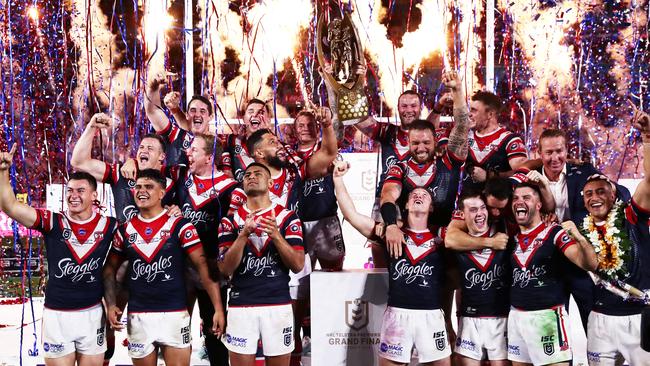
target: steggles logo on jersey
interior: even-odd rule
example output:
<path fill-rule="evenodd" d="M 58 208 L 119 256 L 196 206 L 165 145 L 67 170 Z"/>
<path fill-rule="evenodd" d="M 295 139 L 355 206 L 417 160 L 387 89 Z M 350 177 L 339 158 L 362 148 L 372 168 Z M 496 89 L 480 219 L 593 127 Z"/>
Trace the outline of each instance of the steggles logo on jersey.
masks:
<path fill-rule="evenodd" d="M 270 269 L 278 263 L 276 258 L 269 253 L 271 252 L 267 252 L 264 257 L 258 257 L 251 253 L 246 256 L 243 261 L 243 267 L 240 272 L 242 274 L 251 273 L 256 277 L 263 275 L 266 269 Z M 274 274 L 272 270 L 271 275 Z"/>
<path fill-rule="evenodd" d="M 171 268 L 172 262 L 172 255 L 165 257 L 160 256 L 156 262 L 148 263 L 140 259 L 135 260 L 132 265 L 132 269 L 133 273 L 131 277 L 132 280 L 137 280 L 142 277 L 146 279 L 147 282 L 153 282 L 156 278 L 158 274 L 165 274 L 165 269 Z"/>
<path fill-rule="evenodd" d="M 191 221 L 195 226 L 201 223 L 205 223 L 209 220 L 213 220 L 214 216 L 207 211 L 203 211 L 195 210 L 189 203 L 185 203 L 182 209 L 182 213 L 183 217 Z"/>
<path fill-rule="evenodd" d="M 55 276 L 56 278 L 71 277 L 70 280 L 73 282 L 78 282 L 82 280 L 85 275 L 91 275 L 91 279 L 86 282 L 94 282 L 94 277 L 92 277 L 92 272 L 97 270 L 101 265 L 101 258 L 97 258 L 91 259 L 87 262 L 82 264 L 77 264 L 73 259 L 69 258 L 62 258 L 58 263 L 58 268 L 59 272 Z"/>
<path fill-rule="evenodd" d="M 351 301 L 345 301 L 345 310 L 346 318 L 345 320 L 347 325 L 354 330 L 358 331 L 363 328 L 367 326 L 369 322 L 369 306 L 368 301 L 358 298 Z"/>
<path fill-rule="evenodd" d="M 541 266 L 533 265 L 529 268 L 515 268 L 513 272 L 513 281 L 512 286 L 518 285 L 520 288 L 524 288 L 528 286 L 531 280 L 538 281 L 539 277 L 547 273 L 545 264 Z M 542 285 L 540 282 L 538 285 Z"/>
<path fill-rule="evenodd" d="M 309 180 L 305 181 L 304 186 L 304 196 L 308 196 L 312 191 L 314 188 L 318 188 L 318 190 L 315 194 L 320 194 L 324 193 L 324 192 L 323 188 L 319 186 L 324 182 L 324 178 L 316 178 L 318 179 Z"/>
<path fill-rule="evenodd" d="M 465 278 L 469 283 L 468 288 L 472 288 L 475 286 L 480 286 L 483 291 L 488 290 L 496 282 L 500 285 L 500 279 L 503 274 L 504 269 L 502 265 L 501 266 L 497 264 L 494 268 L 486 272 L 482 272 L 475 268 L 470 268 L 465 274 Z M 500 286 L 496 287 L 500 289 Z"/>
<path fill-rule="evenodd" d="M 405 259 L 400 259 L 395 266 L 395 272 L 392 279 L 394 280 L 398 280 L 405 276 L 405 283 L 410 284 L 419 279 L 423 279 L 424 281 L 425 276 L 432 276 L 435 265 L 427 265 L 421 262 L 416 265 L 411 265 L 409 260 Z"/>

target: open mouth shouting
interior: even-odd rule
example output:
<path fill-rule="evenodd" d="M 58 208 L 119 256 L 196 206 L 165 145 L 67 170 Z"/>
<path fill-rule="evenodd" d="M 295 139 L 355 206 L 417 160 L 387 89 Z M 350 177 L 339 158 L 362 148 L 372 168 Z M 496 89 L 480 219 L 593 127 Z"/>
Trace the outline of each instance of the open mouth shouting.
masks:
<path fill-rule="evenodd" d="M 525 203 L 519 203 L 514 205 L 513 209 L 515 216 L 515 218 L 518 223 L 525 222 L 527 221 L 529 214 L 529 210 Z"/>

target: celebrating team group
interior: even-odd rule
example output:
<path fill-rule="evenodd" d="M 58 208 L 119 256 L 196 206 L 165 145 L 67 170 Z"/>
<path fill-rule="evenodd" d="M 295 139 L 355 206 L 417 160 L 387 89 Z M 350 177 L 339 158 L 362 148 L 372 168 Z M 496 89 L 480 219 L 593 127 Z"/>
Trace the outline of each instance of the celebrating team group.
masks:
<path fill-rule="evenodd" d="M 264 355 L 268 366 L 300 365 L 301 340 L 308 332 L 309 300 L 309 274 L 317 263 L 326 271 L 342 270 L 345 251 L 338 209 L 352 226 L 369 240 L 375 266 L 388 268 L 389 290 L 377 352 L 380 365 L 407 365 L 414 356 L 424 365 L 556 365 L 569 365 L 575 356 L 567 312 L 570 294 L 575 300 L 587 338 L 587 358 L 590 365 L 650 365 L 650 353 L 641 348 L 641 320 L 643 291 L 650 289 L 650 116 L 637 110 L 631 118 L 643 141 L 644 174 L 633 194 L 587 163 L 567 159 L 567 136 L 563 130 L 545 129 L 536 143 L 540 159 L 531 160 L 522 138 L 499 124 L 501 101 L 494 93 L 478 91 L 468 101 L 455 71 L 442 74 L 446 92 L 426 118 L 421 120 L 422 98 L 414 91 L 405 91 L 396 102 L 400 124 L 383 123 L 370 116 L 355 121 L 354 128 L 379 144 L 381 167 L 373 212 L 357 212 L 343 178 L 350 166 L 338 155 L 341 128 L 330 84 L 330 106 L 301 111 L 293 120 L 297 143 L 288 145 L 275 134 L 267 102 L 252 98 L 243 109 L 241 130 L 222 136 L 209 132 L 215 115 L 212 101 L 202 96 L 192 97 L 183 113 L 178 93 L 167 93 L 161 101 L 162 75 L 149 78 L 144 109 L 155 132 L 142 137 L 135 156 L 119 165 L 92 158 L 93 137 L 114 126 L 106 114 L 94 114 L 74 147 L 65 193 L 66 212 L 54 212 L 17 202 L 8 176 L 16 148 L 0 153 L 0 209 L 18 222 L 44 234 L 49 276 L 46 288 L 42 341 L 47 366 L 100 365 L 110 359 L 115 348 L 115 332 L 126 328 L 129 355 L 135 365 L 155 365 L 161 355 L 167 365 L 189 365 L 191 352 L 190 318 L 197 302 L 210 365 L 253 366 L 257 352 Z M 96 208 L 98 182 L 111 185 L 115 215 L 107 216 Z M 453 112 L 453 123 L 446 129 L 438 122 L 445 109 Z M 458 317 L 451 317 L 451 304 L 455 297 Z"/>

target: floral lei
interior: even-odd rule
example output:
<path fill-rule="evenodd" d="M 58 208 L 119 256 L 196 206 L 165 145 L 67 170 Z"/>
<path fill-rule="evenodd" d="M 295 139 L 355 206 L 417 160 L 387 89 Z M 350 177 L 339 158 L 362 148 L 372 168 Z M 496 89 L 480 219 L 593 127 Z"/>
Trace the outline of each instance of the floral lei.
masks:
<path fill-rule="evenodd" d="M 617 200 L 607 216 L 605 224 L 605 236 L 601 236 L 596 226 L 592 216 L 588 215 L 584 218 L 582 228 L 586 238 L 594 248 L 598 259 L 598 272 L 611 279 L 619 279 L 619 277 L 626 278 L 629 274 L 626 267 L 626 263 L 630 260 L 630 253 L 631 243 L 627 231 L 624 226 L 624 218 L 625 218 L 623 201 Z"/>

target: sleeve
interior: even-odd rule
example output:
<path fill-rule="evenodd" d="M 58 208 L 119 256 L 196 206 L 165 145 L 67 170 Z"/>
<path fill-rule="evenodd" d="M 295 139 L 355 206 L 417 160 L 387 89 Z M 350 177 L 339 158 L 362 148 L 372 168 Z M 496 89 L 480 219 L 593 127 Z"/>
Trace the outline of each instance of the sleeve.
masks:
<path fill-rule="evenodd" d="M 51 231 L 54 225 L 54 221 L 57 214 L 51 211 L 44 209 L 35 209 L 37 216 L 36 220 L 30 228 L 36 230 L 40 231 L 43 233 L 47 233 Z"/>
<path fill-rule="evenodd" d="M 405 169 L 403 163 L 399 163 L 394 165 L 388 170 L 385 180 L 385 183 L 388 182 L 399 184 L 400 186 L 402 185 L 402 181 L 404 177 L 404 173 Z"/>
<path fill-rule="evenodd" d="M 521 137 L 515 134 L 514 137 L 510 139 L 506 147 L 506 153 L 509 160 L 513 158 L 523 157 L 527 157 L 528 153 L 525 145 Z"/>
<path fill-rule="evenodd" d="M 375 122 L 373 126 L 369 129 L 368 138 L 380 142 L 385 142 L 390 143 L 390 128 L 391 124 L 387 123 L 383 123 Z"/>
<path fill-rule="evenodd" d="M 125 255 L 124 250 L 125 248 L 124 243 L 124 239 L 125 235 L 124 232 L 123 227 L 121 224 L 116 231 L 113 241 L 113 244 L 111 249 L 111 253 L 114 253 L 120 256 L 124 256 Z"/>
<path fill-rule="evenodd" d="M 235 212 L 246 203 L 247 199 L 247 197 L 244 191 L 241 187 L 236 187 L 232 192 L 230 202 L 230 212 L 233 213 Z"/>
<path fill-rule="evenodd" d="M 448 149 L 447 148 L 442 156 L 442 162 L 446 165 L 449 170 L 451 170 L 455 167 L 459 167 L 463 165 L 465 161 L 459 157 L 458 157 L 452 152 Z"/>
<path fill-rule="evenodd" d="M 436 237 L 437 235 L 444 243 L 444 239 L 446 238 L 447 227 L 443 226 L 439 227 L 435 230 Z"/>
<path fill-rule="evenodd" d="M 461 210 L 457 209 L 453 211 L 452 214 L 451 220 L 457 220 L 462 221 L 464 220 L 463 215 Z"/>
<path fill-rule="evenodd" d="M 228 216 L 230 217 L 225 217 L 221 220 L 218 231 L 218 242 L 219 248 L 229 248 L 233 244 L 237 237 L 238 231 L 235 226 L 233 222 L 233 216 Z"/>
<path fill-rule="evenodd" d="M 231 156 L 229 152 L 228 151 L 224 151 L 221 155 L 220 159 L 218 163 L 218 168 L 222 170 L 223 171 L 232 171 L 232 165 Z"/>
<path fill-rule="evenodd" d="M 119 172 L 120 166 L 117 164 L 112 164 L 104 163 L 105 165 L 105 170 L 104 175 L 102 178 L 102 182 L 104 183 L 111 184 L 115 184 L 119 179 Z"/>
<path fill-rule="evenodd" d="M 626 220 L 635 226 L 639 227 L 643 230 L 647 230 L 649 225 L 650 215 L 650 211 L 643 208 L 636 203 L 632 197 L 629 204 L 625 208 L 625 212 Z"/>
<path fill-rule="evenodd" d="M 569 237 L 568 233 L 563 229 L 560 229 L 555 235 L 554 239 L 554 243 L 563 254 L 570 246 L 578 244 L 577 243 L 570 235 Z"/>
<path fill-rule="evenodd" d="M 303 241 L 303 237 L 302 224 L 297 215 L 293 211 L 289 218 L 284 222 L 282 227 L 281 232 L 288 243 L 296 250 L 304 250 Z"/>
<path fill-rule="evenodd" d="M 527 174 L 531 171 L 530 170 L 524 167 L 522 167 L 518 169 L 508 178 L 514 185 L 519 184 L 527 182 L 528 180 Z"/>
<path fill-rule="evenodd" d="M 197 231 L 193 224 L 189 222 L 186 222 L 179 231 L 179 236 L 181 247 L 186 251 L 184 252 L 189 253 L 201 247 L 201 242 Z"/>
<path fill-rule="evenodd" d="M 444 147 L 448 144 L 449 136 L 449 129 L 445 128 L 439 128 L 435 130 L 435 134 L 437 147 Z"/>
<path fill-rule="evenodd" d="M 163 175 L 168 178 L 172 179 L 174 181 L 178 181 L 184 174 L 184 173 L 187 169 L 187 167 L 178 165 L 166 165 L 168 166 L 163 166 L 162 171 Z"/>
<path fill-rule="evenodd" d="M 168 143 L 172 143 L 179 137 L 180 129 L 169 121 L 166 127 L 159 131 L 157 131 L 158 134 L 162 136 L 166 139 Z"/>

